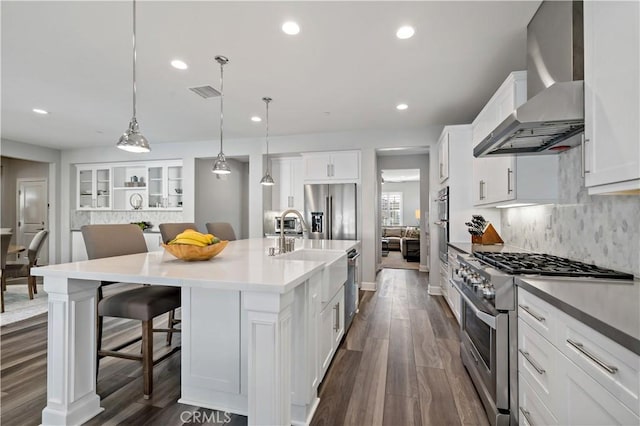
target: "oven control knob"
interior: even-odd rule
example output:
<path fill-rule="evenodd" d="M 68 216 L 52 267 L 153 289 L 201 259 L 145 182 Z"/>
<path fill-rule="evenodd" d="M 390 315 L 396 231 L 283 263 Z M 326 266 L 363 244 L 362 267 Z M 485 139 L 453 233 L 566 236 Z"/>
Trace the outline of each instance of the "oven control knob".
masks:
<path fill-rule="evenodd" d="M 482 286 L 483 280 L 480 276 L 476 274 L 471 274 L 468 280 L 469 284 L 473 286 L 475 291 L 477 288 Z"/>
<path fill-rule="evenodd" d="M 488 287 L 484 287 L 482 291 L 483 295 L 484 298 L 490 300 L 495 298 L 495 289 L 491 286 L 486 286 Z"/>

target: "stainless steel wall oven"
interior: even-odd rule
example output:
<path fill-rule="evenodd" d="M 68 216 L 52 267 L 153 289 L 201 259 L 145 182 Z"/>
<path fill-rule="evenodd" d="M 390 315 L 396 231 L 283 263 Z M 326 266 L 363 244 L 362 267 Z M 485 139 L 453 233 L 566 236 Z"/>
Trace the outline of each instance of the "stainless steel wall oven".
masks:
<path fill-rule="evenodd" d="M 448 263 L 448 253 L 449 231 L 449 187 L 446 187 L 439 191 L 435 201 L 437 205 L 437 211 L 438 215 L 435 224 L 439 226 L 438 237 L 439 256 L 442 262 L 446 264 Z"/>

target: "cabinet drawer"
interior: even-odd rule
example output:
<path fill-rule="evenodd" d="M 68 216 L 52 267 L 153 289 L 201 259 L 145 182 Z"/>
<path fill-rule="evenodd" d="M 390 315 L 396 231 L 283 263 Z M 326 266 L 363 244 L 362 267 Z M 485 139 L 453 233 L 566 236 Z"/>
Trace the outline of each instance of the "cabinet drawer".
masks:
<path fill-rule="evenodd" d="M 520 425 L 532 426 L 551 425 L 555 425 L 559 424 L 557 419 L 545 405 L 534 391 L 525 378 L 524 374 L 519 374 L 519 408 L 518 413 Z"/>
<path fill-rule="evenodd" d="M 559 311 L 548 303 L 518 287 L 518 318 L 520 318 L 551 343 L 555 343 L 555 337 L 557 333 L 557 318 Z"/>
<path fill-rule="evenodd" d="M 640 419 L 634 413 L 583 370 L 563 355 L 559 355 L 562 361 L 562 375 L 563 391 L 560 397 L 564 409 L 558 413 L 558 418 L 561 424 L 572 425 L 639 425 Z"/>
<path fill-rule="evenodd" d="M 632 410 L 636 415 L 640 415 L 640 357 L 608 338 L 562 312 L 558 337 L 558 347 L 566 356 L 624 404 Z"/>
<path fill-rule="evenodd" d="M 556 348 L 539 334 L 525 322 L 521 318 L 518 321 L 518 372 L 525 377 L 528 383 L 546 406 L 556 410 L 558 401 L 558 391 L 554 381 L 560 373 L 558 367 L 558 352 Z"/>

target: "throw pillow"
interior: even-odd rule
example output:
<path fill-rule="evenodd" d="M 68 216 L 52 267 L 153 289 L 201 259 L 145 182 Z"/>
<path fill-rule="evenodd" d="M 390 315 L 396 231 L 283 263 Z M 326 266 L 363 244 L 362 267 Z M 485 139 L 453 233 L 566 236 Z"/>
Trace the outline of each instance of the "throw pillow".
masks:
<path fill-rule="evenodd" d="M 419 239 L 420 237 L 420 232 L 418 228 L 410 227 L 408 227 L 406 233 L 406 237 L 409 238 L 414 238 Z"/>
<path fill-rule="evenodd" d="M 396 237 L 401 238 L 402 236 L 402 229 L 400 228 L 387 228 L 385 234 L 386 237 Z"/>

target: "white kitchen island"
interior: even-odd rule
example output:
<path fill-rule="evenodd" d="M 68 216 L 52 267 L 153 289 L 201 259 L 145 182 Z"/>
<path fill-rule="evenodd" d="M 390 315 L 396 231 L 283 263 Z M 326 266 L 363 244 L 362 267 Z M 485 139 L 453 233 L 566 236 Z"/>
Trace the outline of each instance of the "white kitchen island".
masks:
<path fill-rule="evenodd" d="M 96 390 L 95 358 L 96 354 L 96 290 L 102 280 L 182 287 L 182 307 L 181 398 L 179 402 L 247 415 L 250 425 L 276 425 L 303 424 L 309 421 L 318 402 L 316 391 L 322 377 L 318 359 L 319 314 L 322 290 L 333 281 L 346 279 L 346 251 L 359 245 L 359 241 L 298 240 L 300 251 L 293 255 L 270 257 L 265 253 L 274 243 L 273 238 L 231 241 L 222 253 L 208 262 L 183 262 L 163 251 L 34 268 L 32 274 L 44 277 L 44 288 L 49 298 L 47 374 L 47 405 L 42 414 L 43 425 L 81 424 L 103 411 Z"/>

